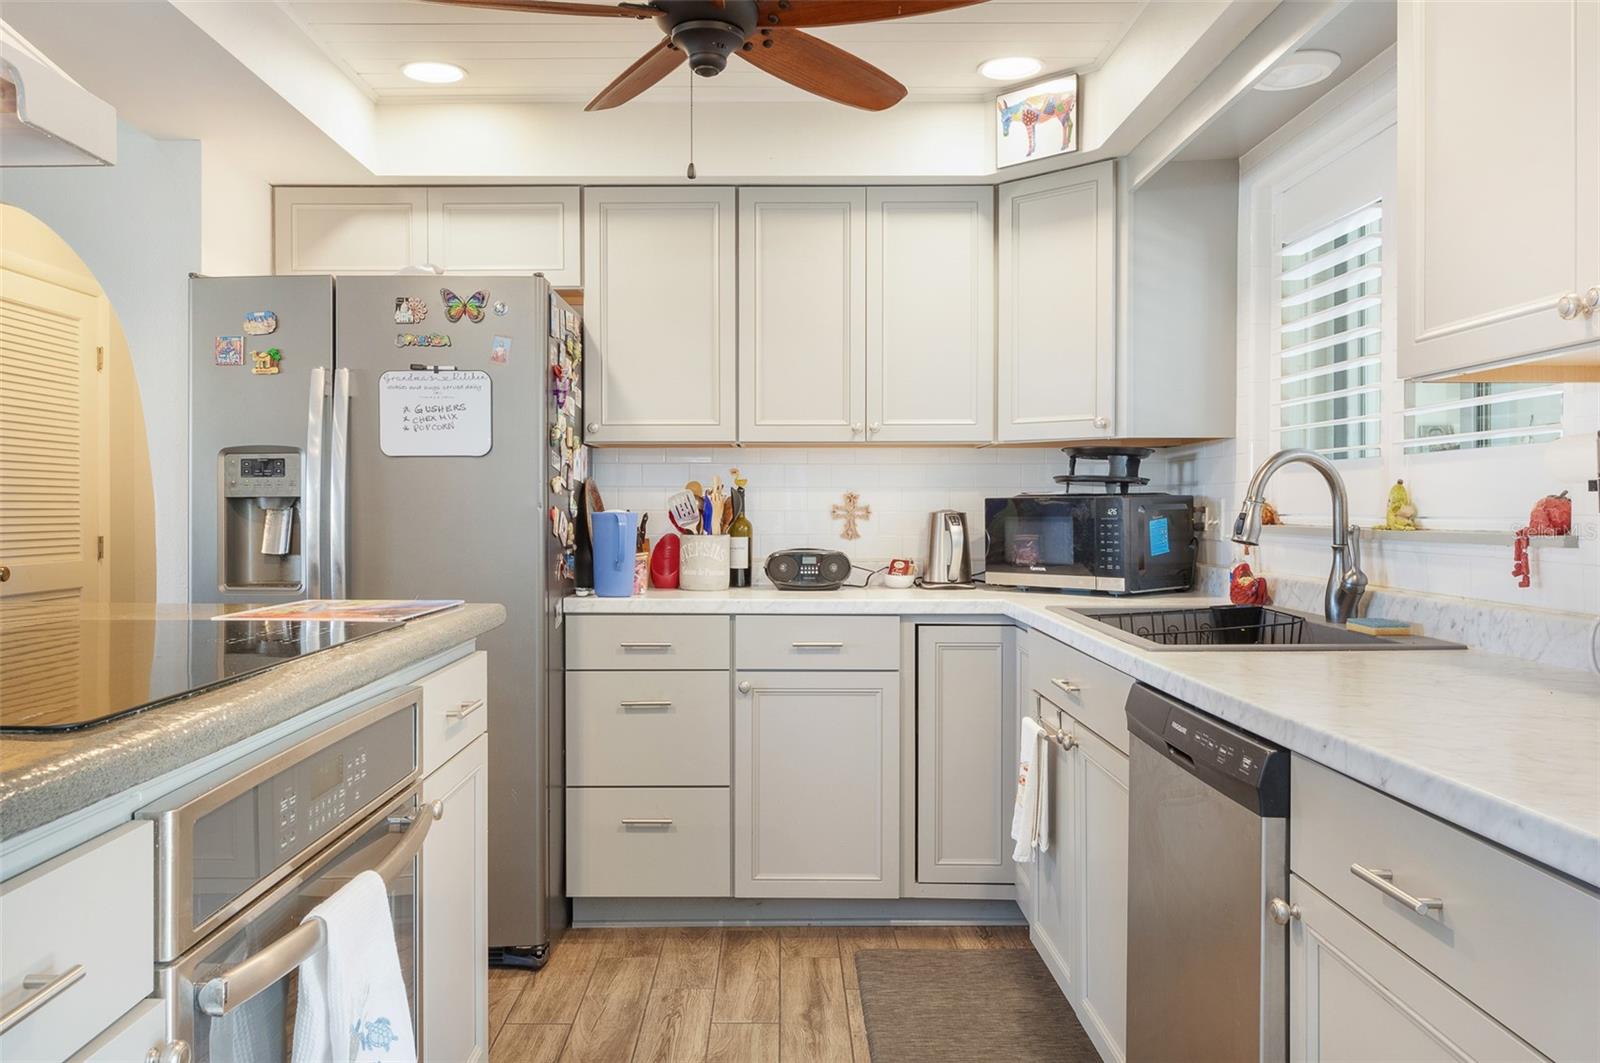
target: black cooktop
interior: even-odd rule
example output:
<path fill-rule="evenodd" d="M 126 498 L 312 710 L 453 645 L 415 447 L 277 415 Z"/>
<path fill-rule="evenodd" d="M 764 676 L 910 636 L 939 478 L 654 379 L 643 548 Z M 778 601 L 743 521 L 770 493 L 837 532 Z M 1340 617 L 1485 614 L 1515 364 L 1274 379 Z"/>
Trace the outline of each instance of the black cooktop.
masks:
<path fill-rule="evenodd" d="M 59 733 L 95 726 L 250 676 L 281 664 L 401 626 L 393 623 L 246 621 L 199 619 L 88 619 L 72 616 L 8 621 L 0 625 L 0 734 Z"/>

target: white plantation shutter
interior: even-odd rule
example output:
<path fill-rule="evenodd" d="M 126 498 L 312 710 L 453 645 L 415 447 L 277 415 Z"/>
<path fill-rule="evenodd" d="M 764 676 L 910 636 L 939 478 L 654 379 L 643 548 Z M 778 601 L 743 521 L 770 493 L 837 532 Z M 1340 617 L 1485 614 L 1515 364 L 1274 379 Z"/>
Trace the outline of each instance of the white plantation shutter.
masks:
<path fill-rule="evenodd" d="M 1503 446 L 1560 439 L 1561 435 L 1565 387 L 1539 384 L 1430 383 L 1407 381 L 1403 447 L 1407 453 Z"/>
<path fill-rule="evenodd" d="M 1312 449 L 1332 459 L 1376 457 L 1381 439 L 1380 395 L 1383 375 L 1382 203 L 1376 202 L 1335 219 L 1310 234 L 1282 246 L 1279 251 L 1274 332 L 1278 358 L 1274 423 L 1279 447 Z"/>

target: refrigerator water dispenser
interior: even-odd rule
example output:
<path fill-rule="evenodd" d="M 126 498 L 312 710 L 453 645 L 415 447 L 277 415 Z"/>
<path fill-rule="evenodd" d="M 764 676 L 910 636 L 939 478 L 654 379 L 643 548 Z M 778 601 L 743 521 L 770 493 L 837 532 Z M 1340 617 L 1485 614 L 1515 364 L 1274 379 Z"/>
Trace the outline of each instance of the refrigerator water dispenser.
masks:
<path fill-rule="evenodd" d="M 231 591 L 253 589 L 292 590 L 304 587 L 304 566 L 300 511 L 302 492 L 302 451 L 290 448 L 239 447 L 220 451 L 219 578 L 222 589 Z"/>

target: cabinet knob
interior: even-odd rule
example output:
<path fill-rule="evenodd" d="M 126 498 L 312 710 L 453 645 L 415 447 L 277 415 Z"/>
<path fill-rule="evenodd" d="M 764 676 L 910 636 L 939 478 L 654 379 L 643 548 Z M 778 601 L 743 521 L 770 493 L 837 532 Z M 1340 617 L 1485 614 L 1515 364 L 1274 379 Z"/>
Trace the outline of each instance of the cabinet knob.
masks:
<path fill-rule="evenodd" d="M 869 433 L 876 433 L 881 431 L 881 423 L 873 422 L 868 427 Z"/>
<path fill-rule="evenodd" d="M 1302 915 L 1301 910 L 1298 905 L 1294 905 L 1280 898 L 1274 897 L 1269 903 L 1269 916 L 1276 925 L 1285 926 L 1292 921 L 1298 921 Z"/>
<path fill-rule="evenodd" d="M 860 434 L 863 430 L 863 425 L 859 422 L 850 424 L 850 430 L 852 434 Z"/>
<path fill-rule="evenodd" d="M 1585 312 L 1583 299 L 1577 293 L 1569 293 L 1564 295 L 1557 301 L 1556 308 L 1559 317 L 1564 320 L 1573 320 Z"/>
<path fill-rule="evenodd" d="M 597 422 L 590 422 L 585 425 L 587 434 L 596 434 L 601 429 Z"/>
<path fill-rule="evenodd" d="M 1600 285 L 1589 288 L 1584 294 L 1582 304 L 1582 310 L 1585 315 L 1591 315 L 1600 310 Z"/>
<path fill-rule="evenodd" d="M 0 582 L 5 582 L 9 580 L 11 575 L 11 571 L 9 567 L 4 565 L 0 565 Z"/>
<path fill-rule="evenodd" d="M 175 1040 L 150 1049 L 145 1056 L 145 1063 L 189 1063 L 192 1057 L 190 1046 L 185 1040 Z"/>
<path fill-rule="evenodd" d="M 737 691 L 742 694 L 749 694 L 753 688 L 751 683 L 748 681 L 742 681 L 737 684 Z"/>
<path fill-rule="evenodd" d="M 1106 417 L 1100 416 L 1102 417 L 1095 417 L 1093 421 L 1094 427 L 1098 429 L 1104 429 L 1108 427 L 1109 421 Z"/>

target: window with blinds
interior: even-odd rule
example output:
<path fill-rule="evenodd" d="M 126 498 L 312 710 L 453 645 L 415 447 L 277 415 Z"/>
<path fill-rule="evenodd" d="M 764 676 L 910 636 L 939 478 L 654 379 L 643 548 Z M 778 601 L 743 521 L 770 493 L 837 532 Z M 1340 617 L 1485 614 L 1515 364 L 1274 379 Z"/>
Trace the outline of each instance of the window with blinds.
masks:
<path fill-rule="evenodd" d="M 1374 202 L 1280 248 L 1275 331 L 1278 361 L 1276 428 L 1280 448 L 1308 448 L 1332 459 L 1377 457 L 1381 440 L 1382 334 L 1382 203 Z"/>
<path fill-rule="evenodd" d="M 1559 439 L 1562 434 L 1564 388 L 1560 385 L 1485 383 L 1431 383 L 1408 381 L 1405 386 L 1404 451 L 1413 453 L 1513 445 Z"/>

